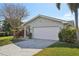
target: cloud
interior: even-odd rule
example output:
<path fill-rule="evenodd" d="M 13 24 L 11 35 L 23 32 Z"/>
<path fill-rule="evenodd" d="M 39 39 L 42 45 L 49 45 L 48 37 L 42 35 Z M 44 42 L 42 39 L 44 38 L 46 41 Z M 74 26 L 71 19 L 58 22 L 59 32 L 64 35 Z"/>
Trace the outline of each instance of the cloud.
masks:
<path fill-rule="evenodd" d="M 74 18 L 73 13 L 72 15 L 69 11 L 69 13 L 65 13 L 62 17 L 63 19 L 68 20 L 74 20 Z"/>
<path fill-rule="evenodd" d="M 75 18 L 74 14 L 73 14 L 69 12 L 70 13 L 65 13 L 62 17 L 63 19 L 68 20 L 75 20 Z M 78 14 L 78 18 L 79 20 L 79 16 Z"/>
<path fill-rule="evenodd" d="M 66 13 L 64 16 L 68 17 L 71 16 L 71 13 Z"/>
<path fill-rule="evenodd" d="M 75 22 L 75 18 L 74 18 L 74 15 L 72 13 L 65 13 L 62 17 L 64 20 L 68 20 L 69 21 L 69 20 L 73 20 Z M 79 20 L 78 20 L 78 26 L 79 26 Z M 79 14 L 78 17 L 79 17 Z M 79 18 L 78 19 L 79 19 Z"/>

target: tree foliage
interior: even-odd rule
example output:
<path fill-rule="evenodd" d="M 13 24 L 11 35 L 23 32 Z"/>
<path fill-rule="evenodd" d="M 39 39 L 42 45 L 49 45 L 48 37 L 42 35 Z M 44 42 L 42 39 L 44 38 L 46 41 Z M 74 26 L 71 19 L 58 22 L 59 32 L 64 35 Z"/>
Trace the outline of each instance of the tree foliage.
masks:
<path fill-rule="evenodd" d="M 15 29 L 19 27 L 17 26 L 20 26 L 22 22 L 21 22 L 23 18 L 25 18 L 27 15 L 27 9 L 21 4 L 3 4 L 3 7 L 1 8 L 0 15 L 2 17 L 11 25 L 12 29 Z"/>
<path fill-rule="evenodd" d="M 76 31 L 74 27 L 68 26 L 64 28 L 59 32 L 59 40 L 64 42 L 71 43 L 75 43 L 77 39 L 76 38 Z"/>
<path fill-rule="evenodd" d="M 9 23 L 5 20 L 4 20 L 3 24 L 3 28 L 2 26 L 4 32 L 11 32 L 11 27 Z"/>

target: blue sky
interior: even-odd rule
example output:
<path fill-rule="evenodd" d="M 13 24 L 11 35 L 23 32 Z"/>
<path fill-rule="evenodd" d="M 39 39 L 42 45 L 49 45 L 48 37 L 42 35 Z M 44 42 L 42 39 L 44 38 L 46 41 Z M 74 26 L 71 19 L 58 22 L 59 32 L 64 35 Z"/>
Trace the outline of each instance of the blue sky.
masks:
<path fill-rule="evenodd" d="M 24 4 L 23 4 L 26 8 L 28 12 L 28 14 L 29 16 L 25 19 L 22 21 L 27 21 L 31 19 L 33 17 L 34 17 L 39 14 L 53 17 L 58 18 L 64 20 L 73 20 L 74 18 L 74 17 L 66 4 L 62 4 L 61 6 L 61 10 L 58 10 L 55 3 L 26 3 Z M 2 5 L 3 4 L 0 4 L 0 8 Z"/>
<path fill-rule="evenodd" d="M 26 3 L 28 4 L 24 4 L 24 7 L 25 5 L 28 11 L 29 16 L 23 21 L 26 21 L 35 16 L 39 14 L 40 14 L 53 17 L 65 20 L 73 20 L 74 18 L 73 14 L 71 12 L 66 4 L 62 4 L 61 6 L 61 10 L 58 10 L 55 3 Z"/>

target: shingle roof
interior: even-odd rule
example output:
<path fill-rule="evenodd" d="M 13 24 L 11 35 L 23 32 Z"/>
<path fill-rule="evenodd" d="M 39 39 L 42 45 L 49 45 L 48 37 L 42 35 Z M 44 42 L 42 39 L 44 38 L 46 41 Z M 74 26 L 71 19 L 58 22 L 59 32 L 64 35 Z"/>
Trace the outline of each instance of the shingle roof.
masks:
<path fill-rule="evenodd" d="M 28 21 L 21 25 L 22 26 L 28 23 L 33 21 L 34 20 L 39 17 L 46 18 L 50 20 L 51 20 L 63 23 L 68 23 L 69 21 L 62 20 L 57 18 L 52 17 L 43 15 L 38 15 L 34 17 Z"/>

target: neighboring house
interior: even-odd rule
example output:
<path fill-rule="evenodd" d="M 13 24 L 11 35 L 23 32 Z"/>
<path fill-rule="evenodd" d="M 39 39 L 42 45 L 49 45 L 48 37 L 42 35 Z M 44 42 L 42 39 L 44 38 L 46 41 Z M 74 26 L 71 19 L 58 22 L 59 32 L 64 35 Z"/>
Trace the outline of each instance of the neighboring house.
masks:
<path fill-rule="evenodd" d="M 45 39 L 50 40 L 58 40 L 59 39 L 58 36 L 59 31 L 64 27 L 64 24 L 68 24 L 73 25 L 73 23 L 72 23 L 69 21 L 70 22 L 59 19 L 55 18 L 42 15 L 39 15 L 33 18 L 29 21 L 24 24 L 19 28 L 24 29 L 24 37 L 26 38 L 30 32 L 31 34 L 32 32 L 32 38 L 38 39 L 42 39 L 47 40 Z"/>

